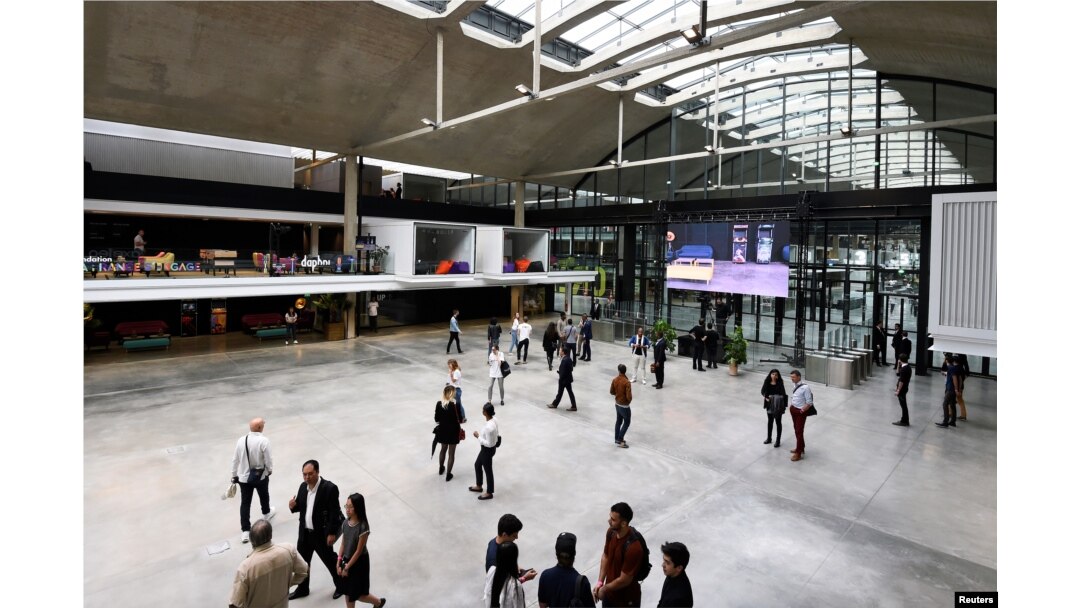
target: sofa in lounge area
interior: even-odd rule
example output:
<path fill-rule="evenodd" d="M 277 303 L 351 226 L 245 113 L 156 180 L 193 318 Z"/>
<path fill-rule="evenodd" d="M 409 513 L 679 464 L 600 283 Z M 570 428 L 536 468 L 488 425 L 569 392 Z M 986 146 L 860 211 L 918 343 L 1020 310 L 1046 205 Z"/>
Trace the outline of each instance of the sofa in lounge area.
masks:
<path fill-rule="evenodd" d="M 282 314 L 278 313 L 254 313 L 250 314 L 246 314 L 241 317 L 241 324 L 244 332 L 253 332 L 261 328 L 284 325 L 284 318 Z"/>
<path fill-rule="evenodd" d="M 119 341 L 122 343 L 126 340 L 149 336 L 168 335 L 170 330 L 166 322 L 158 320 L 152 320 L 150 321 L 127 321 L 118 323 L 114 329 L 114 333 Z"/>

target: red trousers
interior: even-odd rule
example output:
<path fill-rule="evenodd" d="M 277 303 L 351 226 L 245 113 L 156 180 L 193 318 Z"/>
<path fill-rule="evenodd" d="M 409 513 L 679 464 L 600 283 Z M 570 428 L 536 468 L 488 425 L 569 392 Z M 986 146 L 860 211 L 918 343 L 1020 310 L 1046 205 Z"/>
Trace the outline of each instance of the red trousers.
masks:
<path fill-rule="evenodd" d="M 802 410 L 793 406 L 788 406 L 793 423 L 796 440 L 796 444 L 795 453 L 801 455 L 805 448 L 803 433 L 806 420 L 806 415 Z"/>

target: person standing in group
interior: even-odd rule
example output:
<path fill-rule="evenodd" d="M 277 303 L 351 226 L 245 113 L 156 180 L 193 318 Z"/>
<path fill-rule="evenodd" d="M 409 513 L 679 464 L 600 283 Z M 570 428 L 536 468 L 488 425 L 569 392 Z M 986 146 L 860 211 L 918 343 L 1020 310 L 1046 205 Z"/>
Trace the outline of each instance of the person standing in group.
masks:
<path fill-rule="evenodd" d="M 509 349 L 512 353 L 516 352 L 519 342 L 519 334 L 520 322 L 519 313 L 515 312 L 511 329 L 511 341 Z"/>
<path fill-rule="evenodd" d="M 490 607 L 507 608 L 525 608 L 525 595 L 521 584 L 536 577 L 536 571 L 531 569 L 522 574 L 518 565 L 518 546 L 510 541 L 499 545 L 496 554 L 496 563 L 487 571 L 482 605 L 486 608 Z"/>
<path fill-rule="evenodd" d="M 592 303 L 590 311 L 590 317 L 593 319 L 601 319 L 601 305 L 600 300 L 594 297 Z"/>
<path fill-rule="evenodd" d="M 717 305 L 717 316 L 721 335 L 726 336 L 726 327 L 728 318 L 730 317 L 733 311 L 725 296 L 721 296 Z"/>
<path fill-rule="evenodd" d="M 498 324 L 498 319 L 495 317 L 491 317 L 489 324 L 487 328 L 488 346 L 489 352 L 493 345 L 498 346 L 502 331 L 501 325 Z"/>
<path fill-rule="evenodd" d="M 900 355 L 906 355 L 910 358 L 912 350 L 912 343 L 908 336 L 908 331 L 901 331 L 901 338 L 899 350 L 899 354 L 897 356 L 898 359 Z M 897 362 L 897 369 L 899 366 L 899 362 Z"/>
<path fill-rule="evenodd" d="M 256 608 L 286 606 L 288 602 L 289 586 L 302 583 L 308 576 L 308 565 L 300 556 L 294 547 L 287 544 L 275 545 L 272 541 L 272 526 L 268 520 L 258 520 L 251 528 L 252 553 L 246 557 L 237 569 L 229 604 L 229 608 Z"/>
<path fill-rule="evenodd" d="M 463 352 L 461 348 L 459 337 L 460 335 L 460 331 L 458 323 L 459 310 L 453 309 L 450 321 L 450 326 L 449 330 L 450 336 L 446 349 L 446 353 L 449 354 L 451 345 L 456 343 L 457 351 L 459 354 Z"/>
<path fill-rule="evenodd" d="M 891 342 L 894 353 L 894 370 L 898 369 L 899 365 L 899 356 L 901 353 L 901 345 L 903 337 L 903 333 L 899 323 L 894 323 L 894 331 Z"/>
<path fill-rule="evenodd" d="M 398 182 L 394 191 L 394 198 L 398 200 L 401 200 L 402 196 L 402 183 Z"/>
<path fill-rule="evenodd" d="M 448 367 L 448 375 L 447 384 L 455 388 L 455 392 L 454 399 L 457 404 L 457 410 L 462 423 L 468 422 L 462 402 L 462 371 L 456 359 L 449 359 L 447 363 Z"/>
<path fill-rule="evenodd" d="M 562 532 L 557 537 L 555 545 L 557 564 L 543 572 L 540 576 L 537 595 L 540 608 L 562 608 L 574 605 L 589 607 L 596 607 L 591 594 L 588 578 L 578 572 L 573 566 L 576 555 L 576 535 L 569 532 Z"/>
<path fill-rule="evenodd" d="M 660 598 L 657 608 L 693 608 L 693 596 L 691 584 L 685 572 L 689 557 L 689 551 L 683 543 L 677 542 L 667 542 L 660 547 L 663 555 L 662 568 L 665 577 Z"/>
<path fill-rule="evenodd" d="M 798 461 L 802 459 L 805 451 L 804 430 L 808 410 L 813 406 L 813 396 L 809 387 L 802 382 L 801 372 L 797 370 L 792 370 L 789 375 L 793 385 L 789 409 L 792 420 L 797 442 L 796 448 L 792 450 L 792 461 Z"/>
<path fill-rule="evenodd" d="M 519 518 L 512 514 L 508 513 L 500 517 L 497 527 L 497 536 L 491 539 L 488 544 L 485 561 L 485 572 L 489 571 L 495 564 L 498 545 L 507 542 L 515 542 L 518 538 L 523 525 Z"/>
<path fill-rule="evenodd" d="M 647 383 L 647 369 L 646 364 L 648 352 L 650 345 L 648 337 L 644 335 L 643 327 L 638 327 L 635 335 L 631 337 L 628 343 L 632 357 L 634 368 L 633 374 L 630 379 L 631 384 L 636 381 L 640 370 L 643 385 Z"/>
<path fill-rule="evenodd" d="M 453 478 L 452 470 L 454 465 L 456 448 L 461 440 L 461 421 L 455 397 L 456 389 L 451 385 L 446 385 L 443 390 L 442 399 L 436 402 L 434 417 L 437 424 L 436 439 L 441 446 L 439 464 L 439 475 L 445 474 L 447 483 Z M 449 451 L 449 457 L 444 467 L 444 461 Z"/>
<path fill-rule="evenodd" d="M 269 478 L 273 469 L 273 464 L 270 440 L 263 435 L 265 421 L 261 418 L 254 418 L 249 423 L 249 432 L 237 440 L 232 461 L 231 476 L 233 483 L 239 483 L 241 493 L 240 516 L 242 535 L 242 543 L 248 543 L 251 526 L 250 519 L 250 509 L 254 491 L 258 493 L 263 520 L 273 519 L 276 509 L 270 505 L 269 490 Z"/>
<path fill-rule="evenodd" d="M 478 496 L 478 500 L 488 500 L 493 498 L 494 488 L 493 463 L 493 457 L 500 442 L 498 423 L 495 418 L 495 408 L 490 402 L 484 404 L 482 411 L 486 421 L 482 431 L 474 431 L 472 435 L 480 441 L 480 451 L 474 463 L 474 468 L 476 479 L 476 485 L 468 487 L 471 492 L 483 492 L 482 481 L 482 473 L 486 474 L 487 492 Z"/>
<path fill-rule="evenodd" d="M 286 328 L 286 338 L 285 342 L 288 346 L 290 338 L 293 344 L 297 344 L 298 342 L 296 338 L 297 332 L 297 324 L 298 316 L 294 307 L 290 307 L 284 317 Z"/>
<path fill-rule="evenodd" d="M 900 359 L 900 367 L 896 374 L 897 380 L 895 391 L 901 410 L 901 420 L 891 423 L 898 426 L 909 426 L 909 415 L 906 398 L 912 374 L 911 368 L 908 362 L 909 356 L 901 354 Z"/>
<path fill-rule="evenodd" d="M 145 255 L 145 250 L 146 244 L 145 237 L 145 233 L 143 229 L 139 229 L 134 239 L 133 247 L 134 251 L 134 257 L 137 258 Z"/>
<path fill-rule="evenodd" d="M 574 364 L 576 367 L 577 357 L 578 328 L 574 326 L 574 322 L 573 318 L 568 318 L 565 330 L 564 344 L 570 353 Z"/>
<path fill-rule="evenodd" d="M 956 427 L 957 391 L 960 390 L 961 382 L 959 375 L 959 368 L 955 363 L 955 358 L 951 355 L 946 355 L 945 362 L 947 367 L 946 376 L 945 393 L 942 406 L 944 415 L 942 422 L 934 424 L 938 427 L 946 428 L 951 426 Z"/>
<path fill-rule="evenodd" d="M 581 349 L 581 360 L 586 361 L 591 361 L 592 322 L 588 315 L 582 315 L 582 319 L 580 325 Z"/>
<path fill-rule="evenodd" d="M 555 322 L 550 322 L 544 334 L 542 345 L 546 354 L 549 371 L 553 370 L 553 360 L 554 354 L 558 348 L 559 342 L 559 337 L 557 327 Z"/>
<path fill-rule="evenodd" d="M 692 369 L 700 371 L 706 371 L 702 365 L 702 360 L 703 356 L 706 330 L 705 327 L 705 320 L 702 318 L 698 320 L 698 324 L 688 332 L 693 339 L 693 350 Z"/>
<path fill-rule="evenodd" d="M 367 517 L 364 497 L 358 493 L 353 493 L 345 501 L 346 520 L 342 524 L 340 534 L 342 541 L 339 550 L 337 572 L 342 582 L 340 591 L 345 595 L 347 608 L 354 608 L 357 600 L 382 608 L 386 602 L 386 598 L 380 598 L 370 593 L 370 559 L 367 545 L 370 534 L 370 527 Z"/>
<path fill-rule="evenodd" d="M 630 405 L 632 398 L 631 382 L 626 378 L 626 367 L 623 363 L 617 366 L 618 374 L 612 381 L 610 387 L 610 394 L 615 396 L 616 413 L 615 432 L 614 440 L 617 447 L 628 448 L 628 444 L 624 440 L 625 434 L 631 422 L 631 410 Z"/>
<path fill-rule="evenodd" d="M 653 384 L 654 388 L 662 389 L 664 382 L 664 366 L 666 361 L 668 345 L 663 333 L 655 332 L 655 341 L 653 345 L 653 355 L 655 370 L 656 383 Z"/>
<path fill-rule="evenodd" d="M 707 366 L 714 369 L 718 367 L 717 362 L 717 353 L 721 335 L 714 329 L 712 323 L 708 323 L 704 338 L 705 336 L 704 344 L 708 363 Z"/>
<path fill-rule="evenodd" d="M 963 395 L 965 384 L 970 371 L 966 355 L 964 354 L 953 354 L 954 361 L 958 368 L 959 378 L 959 387 L 956 392 L 957 396 L 957 404 L 959 408 L 959 414 L 956 420 L 967 421 L 966 406 Z"/>
<path fill-rule="evenodd" d="M 872 331 L 873 360 L 877 366 L 881 366 L 888 365 L 886 358 L 886 354 L 887 336 L 880 320 L 876 321 Z"/>
<path fill-rule="evenodd" d="M 761 390 L 768 419 L 767 424 L 767 439 L 762 443 L 767 444 L 772 443 L 772 429 L 774 421 L 776 426 L 776 438 L 774 447 L 780 447 L 782 428 L 782 418 L 786 405 L 786 390 L 778 369 L 771 369 L 764 382 Z"/>
<path fill-rule="evenodd" d="M 529 318 L 526 314 L 518 327 L 518 333 L 519 337 L 516 354 L 517 358 L 515 364 L 527 364 L 527 359 L 532 327 L 529 323 Z"/>
<path fill-rule="evenodd" d="M 376 296 L 372 295 L 368 304 L 368 313 L 369 327 L 373 332 L 377 332 L 378 322 L 378 316 L 379 304 Z"/>
<path fill-rule="evenodd" d="M 558 371 L 558 392 L 553 402 L 547 406 L 553 409 L 558 408 L 565 389 L 569 395 L 571 406 L 567 411 L 577 411 L 576 400 L 572 387 L 573 379 L 573 369 L 574 365 L 569 353 L 568 346 L 564 346 L 562 350 L 562 358 L 560 362 L 560 367 Z"/>
<path fill-rule="evenodd" d="M 290 512 L 300 513 L 299 522 L 298 552 L 310 568 L 312 554 L 316 553 L 332 576 L 335 592 L 333 596 L 336 600 L 342 596 L 341 581 L 337 573 L 335 555 L 333 548 L 344 517 L 339 509 L 339 495 L 337 486 L 328 480 L 320 477 L 319 464 L 316 460 L 308 460 L 303 464 L 302 471 L 304 481 L 289 502 Z M 309 595 L 310 575 L 287 598 L 293 600 Z"/>
<path fill-rule="evenodd" d="M 500 397 L 500 405 L 505 405 L 504 382 L 504 377 L 502 373 L 502 366 L 505 360 L 503 353 L 499 349 L 499 345 L 496 343 L 490 347 L 490 351 L 488 357 L 489 373 L 488 402 L 492 402 L 493 389 L 496 382 L 498 382 Z"/>
<path fill-rule="evenodd" d="M 566 312 L 560 312 L 560 317 L 556 325 L 559 339 L 557 351 L 561 353 L 562 348 L 565 344 L 566 334 Z"/>
<path fill-rule="evenodd" d="M 634 513 L 629 505 L 623 502 L 612 505 L 609 516 L 609 524 L 599 570 L 599 583 L 593 591 L 594 599 L 603 602 L 604 607 L 621 607 L 626 606 L 639 607 L 641 603 L 641 587 L 635 576 L 645 555 L 644 543 L 640 534 L 629 525 Z"/>

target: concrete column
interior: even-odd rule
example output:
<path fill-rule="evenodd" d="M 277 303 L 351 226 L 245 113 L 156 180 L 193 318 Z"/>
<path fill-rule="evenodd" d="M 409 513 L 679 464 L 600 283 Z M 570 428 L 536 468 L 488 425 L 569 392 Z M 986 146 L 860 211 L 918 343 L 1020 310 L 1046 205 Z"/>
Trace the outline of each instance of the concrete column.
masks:
<path fill-rule="evenodd" d="M 320 225 L 316 224 L 312 224 L 310 229 L 309 252 L 309 257 L 313 257 L 319 255 L 319 235 Z"/>
<path fill-rule="evenodd" d="M 358 223 L 359 165 L 357 156 L 353 155 L 346 156 L 343 232 L 343 253 L 355 255 L 355 245 L 358 234 Z M 347 313 L 349 327 L 346 338 L 354 338 L 357 334 L 357 298 L 355 292 L 350 292 L 347 297 L 353 305 L 352 309 Z"/>
<path fill-rule="evenodd" d="M 514 184 L 514 227 L 524 227 L 525 181 L 516 181 Z M 523 313 L 524 290 L 524 286 L 519 285 L 511 286 L 510 316 L 512 319 L 514 312 Z M 550 260 L 543 260 L 546 268 Z"/>

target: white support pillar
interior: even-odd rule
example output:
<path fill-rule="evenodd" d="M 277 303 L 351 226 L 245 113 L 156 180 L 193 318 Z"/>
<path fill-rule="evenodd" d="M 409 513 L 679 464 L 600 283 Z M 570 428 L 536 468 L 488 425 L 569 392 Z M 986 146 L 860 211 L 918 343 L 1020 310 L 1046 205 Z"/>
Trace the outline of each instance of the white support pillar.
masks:
<path fill-rule="evenodd" d="M 524 216 L 525 194 L 526 190 L 524 181 L 514 181 L 513 187 L 514 207 L 514 227 L 524 227 Z M 524 313 L 523 305 L 524 299 L 524 286 L 514 284 L 511 288 L 510 316 L 512 317 L 514 312 Z M 550 260 L 544 260 L 546 266 Z"/>
<path fill-rule="evenodd" d="M 443 30 L 439 27 L 436 32 L 437 36 L 436 86 L 436 124 L 441 125 L 443 118 L 443 91 L 444 41 Z"/>
<path fill-rule="evenodd" d="M 535 7 L 534 26 L 533 70 L 533 78 L 532 91 L 533 95 L 540 95 L 540 75 L 542 38 L 541 25 L 541 2 L 534 2 Z"/>
<path fill-rule="evenodd" d="M 343 253 L 355 255 L 355 245 L 358 234 L 357 216 L 358 210 L 359 176 L 359 165 L 357 155 L 349 154 L 346 158 L 346 163 L 343 228 Z M 356 292 L 350 292 L 347 297 L 353 306 L 347 314 L 348 328 L 345 339 L 357 337 L 357 317 Z"/>

